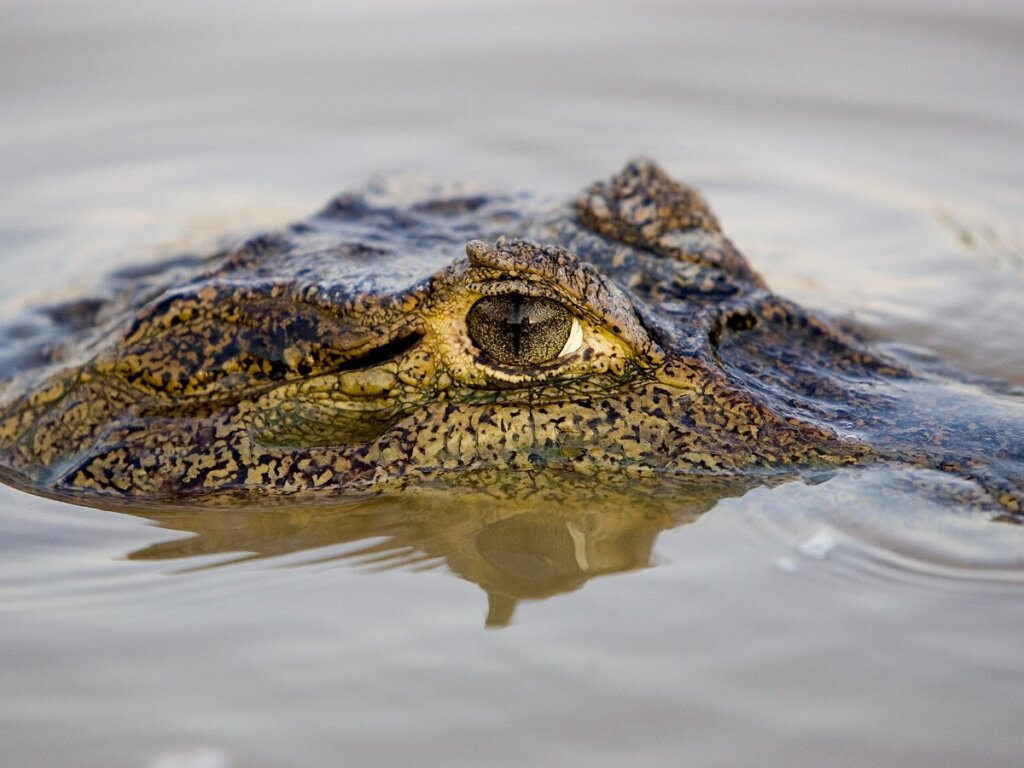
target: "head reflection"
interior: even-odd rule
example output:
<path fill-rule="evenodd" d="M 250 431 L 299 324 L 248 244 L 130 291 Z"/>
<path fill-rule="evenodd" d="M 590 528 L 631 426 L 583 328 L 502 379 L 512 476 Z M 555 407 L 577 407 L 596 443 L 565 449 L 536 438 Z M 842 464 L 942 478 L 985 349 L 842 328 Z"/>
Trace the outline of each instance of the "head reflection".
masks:
<path fill-rule="evenodd" d="M 271 506 L 234 503 L 202 508 L 154 508 L 129 510 L 169 529 L 191 532 L 193 537 L 156 544 L 128 555 L 133 559 L 178 559 L 217 554 L 237 555 L 200 568 L 225 567 L 238 562 L 310 551 L 304 562 L 348 561 L 365 570 L 447 568 L 456 575 L 481 587 L 488 595 L 487 627 L 507 626 L 520 600 L 540 600 L 577 590 L 593 577 L 649 567 L 655 541 L 659 532 L 694 521 L 722 498 L 741 495 L 749 484 L 685 481 L 632 482 L 621 487 L 602 486 L 598 478 L 532 476 L 525 493 L 521 475 L 512 494 L 484 477 L 458 487 L 425 487 L 394 494 L 316 504 L 289 504 L 283 500 Z"/>

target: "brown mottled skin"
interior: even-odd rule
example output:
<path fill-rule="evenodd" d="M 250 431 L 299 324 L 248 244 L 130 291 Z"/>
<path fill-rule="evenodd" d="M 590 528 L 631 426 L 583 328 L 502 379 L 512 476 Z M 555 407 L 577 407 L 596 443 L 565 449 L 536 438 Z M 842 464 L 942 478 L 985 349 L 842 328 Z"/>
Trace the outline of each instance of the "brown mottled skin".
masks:
<path fill-rule="evenodd" d="M 108 300 L 52 309 L 52 327 L 66 336 L 59 344 L 7 356 L 7 383 L 0 386 L 0 477 L 19 486 L 62 497 L 161 500 L 217 496 L 326 495 L 430 483 L 497 483 L 504 492 L 537 483 L 538 474 L 567 472 L 611 483 L 639 476 L 739 478 L 761 482 L 850 465 L 895 462 L 953 473 L 983 486 L 1010 518 L 1020 509 L 1021 405 L 973 383 L 952 390 L 932 374 L 914 374 L 814 315 L 773 294 L 726 237 L 701 196 L 642 159 L 585 191 L 572 205 L 547 206 L 524 196 L 447 194 L 404 202 L 377 191 L 340 197 L 307 221 L 204 260 L 184 260 L 161 271 L 122 276 Z M 529 365 L 503 365 L 475 344 L 465 318 L 481 298 L 507 294 L 550 299 L 568 310 L 582 335 L 563 354 Z"/>

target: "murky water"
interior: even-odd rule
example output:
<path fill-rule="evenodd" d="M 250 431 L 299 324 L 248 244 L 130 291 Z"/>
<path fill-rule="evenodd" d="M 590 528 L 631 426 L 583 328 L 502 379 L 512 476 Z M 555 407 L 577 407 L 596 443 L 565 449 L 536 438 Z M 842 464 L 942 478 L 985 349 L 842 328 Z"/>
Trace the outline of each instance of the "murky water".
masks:
<path fill-rule="evenodd" d="M 570 510 L 475 505 L 430 497 L 343 505 L 204 513 L 175 508 L 126 515 L 68 506 L 0 488 L 0 766 L 240 766 L 446 764 L 1007 766 L 1024 760 L 1024 531 L 944 503 L 956 481 L 931 473 L 840 473 L 826 482 L 680 496 L 668 504 Z M 189 250 L 305 215 L 335 192 L 381 171 L 411 171 L 565 195 L 644 152 L 705 191 L 731 235 L 777 291 L 852 321 L 905 353 L 929 350 L 976 372 L 1024 385 L 1024 161 L 1024 15 L 1017 2 L 950 3 L 342 3 L 234 4 L 192 0 L 160 6 L 105 0 L 87 3 L 0 2 L 0 315 L 7 321 L 32 302 L 76 294 L 111 269 Z"/>

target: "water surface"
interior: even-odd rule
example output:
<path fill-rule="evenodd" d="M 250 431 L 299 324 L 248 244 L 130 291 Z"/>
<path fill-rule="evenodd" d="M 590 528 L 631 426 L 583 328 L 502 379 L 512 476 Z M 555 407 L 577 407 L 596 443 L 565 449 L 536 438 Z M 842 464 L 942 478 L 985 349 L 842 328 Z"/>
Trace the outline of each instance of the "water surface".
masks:
<path fill-rule="evenodd" d="M 73 507 L 0 488 L 0 766 L 238 766 L 446 764 L 1006 766 L 1024 756 L 1024 599 L 1024 532 L 948 502 L 963 488 L 935 473 L 878 470 L 768 488 L 721 489 L 648 507 L 458 505 L 431 497 L 212 514 L 174 508 L 127 514 Z M 202 248 L 308 214 L 331 195 L 378 172 L 412 172 L 566 196 L 643 152 L 706 192 L 729 233 L 778 292 L 857 324 L 899 355 L 944 357 L 972 372 L 1024 385 L 1024 162 L 1024 15 L 1016 2 L 683 3 L 314 2 L 235 4 L 193 0 L 160 6 L 115 1 L 9 0 L 0 4 L 0 315 L 7 323 L 31 303 L 80 294 L 111 269 Z"/>

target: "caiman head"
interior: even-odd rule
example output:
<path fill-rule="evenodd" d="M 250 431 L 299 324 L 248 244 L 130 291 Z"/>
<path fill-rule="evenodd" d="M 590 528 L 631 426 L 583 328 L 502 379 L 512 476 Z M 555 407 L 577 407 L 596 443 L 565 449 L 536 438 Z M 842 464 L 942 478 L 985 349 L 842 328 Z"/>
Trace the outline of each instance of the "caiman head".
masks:
<path fill-rule="evenodd" d="M 176 269 L 130 286 L 96 312 L 92 322 L 11 380 L 0 393 L 0 464 L 5 478 L 24 487 L 55 494 L 110 494 L 137 499 L 169 499 L 228 492 L 261 495 L 355 492 L 424 482 L 487 483 L 510 493 L 557 472 L 592 478 L 600 485 L 626 485 L 643 476 L 732 477 L 790 472 L 794 466 L 831 466 L 863 459 L 866 449 L 736 376 L 721 354 L 730 340 L 751 332 L 756 342 L 732 345 L 740 358 L 799 329 L 805 348 L 830 351 L 831 369 L 840 370 L 858 355 L 834 331 L 773 296 L 725 237 L 701 197 L 647 161 L 637 161 L 567 206 L 546 207 L 522 196 L 434 194 L 403 202 L 376 191 L 340 197 L 319 214 L 278 234 L 262 236 L 188 270 Z"/>

